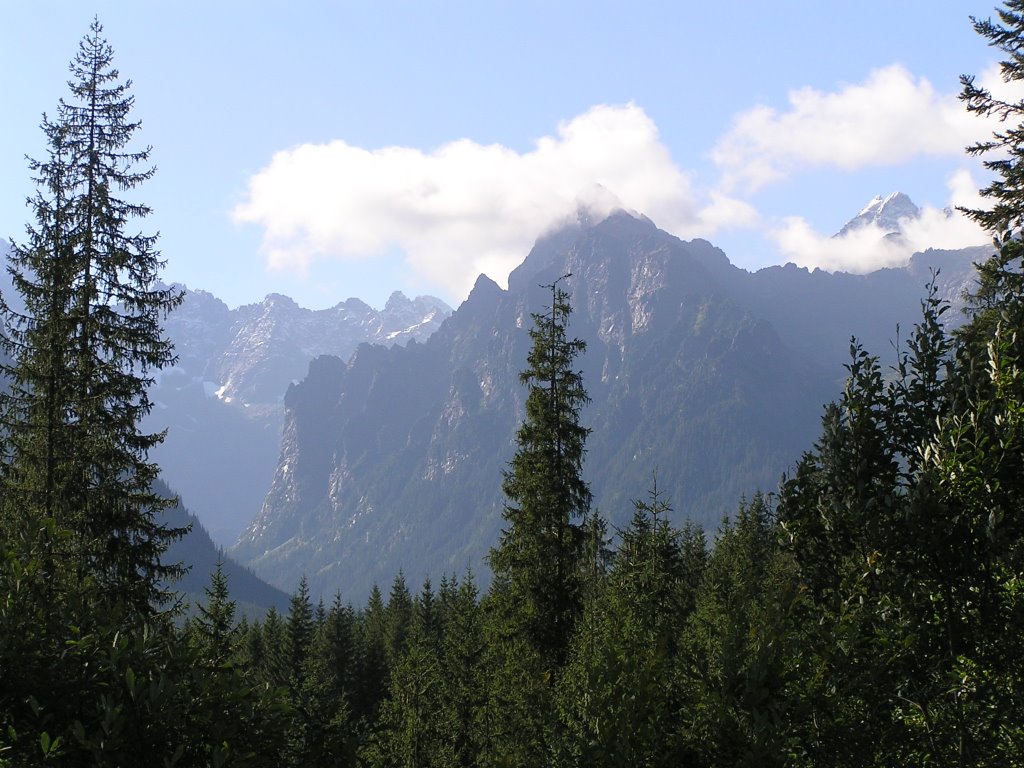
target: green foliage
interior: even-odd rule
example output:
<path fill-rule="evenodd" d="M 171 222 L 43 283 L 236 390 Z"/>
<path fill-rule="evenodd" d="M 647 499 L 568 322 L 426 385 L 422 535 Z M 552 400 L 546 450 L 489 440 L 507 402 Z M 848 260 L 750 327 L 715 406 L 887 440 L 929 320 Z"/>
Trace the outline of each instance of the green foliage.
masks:
<path fill-rule="evenodd" d="M 383 702 L 376 732 L 364 754 L 370 766 L 451 766 L 454 762 L 453 746 L 444 717 L 443 682 L 438 635 L 433 622 L 433 595 L 428 582 L 413 608 L 410 622 L 391 672 L 388 698 Z M 400 600 L 404 612 L 404 579 L 388 606 Z"/>
<path fill-rule="evenodd" d="M 551 738 L 556 722 L 552 687 L 553 677 L 550 669 L 524 633 L 517 631 L 518 617 L 511 614 L 507 601 L 493 590 L 484 602 L 484 653 L 481 666 L 486 684 L 486 698 L 479 713 L 480 765 L 495 768 L 526 768 L 546 763 L 552 750 Z"/>
<path fill-rule="evenodd" d="M 308 582 L 304 576 L 300 581 L 297 591 L 291 598 L 289 613 L 286 622 L 286 634 L 285 647 L 288 684 L 293 694 L 300 684 L 303 677 L 303 668 L 310 653 L 316 627 L 312 605 L 309 593 Z"/>
<path fill-rule="evenodd" d="M 358 659 L 358 669 L 354 688 L 353 713 L 357 720 L 366 723 L 373 723 L 376 719 L 379 705 L 386 693 L 388 683 L 387 636 L 387 622 L 385 606 L 379 589 L 375 585 L 358 622 L 356 640 Z"/>
<path fill-rule="evenodd" d="M 689 592 L 700 573 L 690 573 L 688 566 L 702 567 L 702 557 L 686 558 L 683 532 L 673 530 L 667 521 L 671 510 L 654 486 L 649 502 L 635 502 L 635 513 L 616 553 L 607 579 L 588 603 L 574 639 L 570 660 L 558 686 L 558 713 L 565 726 L 562 746 L 563 760 L 586 765 L 668 765 L 680 756 L 674 728 L 679 702 L 673 682 L 678 640 L 694 598 Z"/>
<path fill-rule="evenodd" d="M 405 581 L 404 575 L 400 572 L 394 579 L 385 612 L 385 645 L 388 668 L 394 668 L 406 649 L 413 616 L 413 602 Z"/>
<path fill-rule="evenodd" d="M 481 718 L 486 695 L 486 681 L 483 670 L 485 654 L 484 619 L 478 600 L 477 590 L 471 574 L 467 574 L 461 583 L 454 580 L 443 583 L 439 597 L 441 618 L 440 635 L 441 691 L 441 708 L 438 714 L 444 719 L 447 737 L 451 745 L 449 765 L 467 767 L 479 764 L 482 752 Z"/>
<path fill-rule="evenodd" d="M 139 624 L 124 632 L 120 614 L 108 611 L 88 584 L 77 593 L 43 603 L 47 576 L 38 559 L 24 558 L 5 547 L 0 570 L 0 731 L 6 734 L 8 753 L 14 765 L 33 765 L 45 758 L 58 758 L 61 765 L 135 765 L 153 762 L 170 765 L 267 765 L 275 759 L 284 733 L 281 711 L 274 700 L 244 681 L 240 671 L 228 664 L 212 665 L 208 657 L 164 620 Z"/>
<path fill-rule="evenodd" d="M 685 629 L 677 680 L 683 691 L 686 752 L 708 765 L 782 766 L 794 764 L 799 748 L 800 721 L 804 707 L 801 686 L 806 669 L 801 669 L 800 598 L 791 558 L 778 547 L 778 533 L 766 499 L 758 494 L 751 503 L 742 505 L 733 521 L 723 521 L 700 585 L 694 612 Z"/>

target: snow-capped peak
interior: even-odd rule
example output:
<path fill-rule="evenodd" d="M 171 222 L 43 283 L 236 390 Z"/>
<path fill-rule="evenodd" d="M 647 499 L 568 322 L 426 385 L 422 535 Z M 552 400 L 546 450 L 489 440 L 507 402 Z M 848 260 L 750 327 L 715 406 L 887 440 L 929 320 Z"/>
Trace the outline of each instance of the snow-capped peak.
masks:
<path fill-rule="evenodd" d="M 888 234 L 898 234 L 901 229 L 901 221 L 905 219 L 916 219 L 920 214 L 920 209 L 907 195 L 901 192 L 894 192 L 884 197 L 879 195 L 874 197 L 856 216 L 844 225 L 836 236 L 842 236 L 853 230 L 872 224 L 876 225 Z"/>

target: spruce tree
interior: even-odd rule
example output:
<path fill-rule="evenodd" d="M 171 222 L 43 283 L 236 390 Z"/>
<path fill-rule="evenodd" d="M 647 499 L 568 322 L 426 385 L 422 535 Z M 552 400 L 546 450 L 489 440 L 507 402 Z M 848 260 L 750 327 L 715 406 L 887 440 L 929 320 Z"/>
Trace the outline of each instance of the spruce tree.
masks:
<path fill-rule="evenodd" d="M 674 728 L 680 714 L 673 669 L 677 663 L 677 647 L 692 597 L 686 592 L 702 574 L 689 572 L 695 558 L 684 547 L 693 548 L 693 541 L 667 522 L 672 509 L 657 489 L 656 481 L 647 501 L 636 501 L 633 519 L 623 532 L 608 575 L 593 589 L 575 634 L 568 663 L 559 682 L 557 702 L 564 733 L 560 751 L 574 764 L 592 766 L 663 765 L 686 764 L 675 750 Z"/>
<path fill-rule="evenodd" d="M 393 581 L 387 605 L 385 611 L 385 645 L 388 668 L 393 670 L 406 648 L 414 611 L 414 604 L 403 573 L 400 571 Z"/>
<path fill-rule="evenodd" d="M 26 309 L 16 312 L 5 304 L 5 343 L 14 361 L 3 369 L 11 385 L 1 402 L 5 442 L 3 484 L 7 521 L 49 520 L 65 531 L 62 545 L 72 553 L 64 568 L 74 568 L 79 578 L 94 578 L 111 604 L 130 614 L 149 616 L 165 595 L 162 585 L 181 571 L 159 560 L 168 543 L 183 532 L 163 525 L 158 514 L 172 503 L 150 489 L 159 471 L 147 453 L 164 435 L 143 433 L 139 422 L 153 407 L 146 393 L 155 371 L 175 361 L 172 347 L 161 331 L 161 318 L 181 301 L 180 294 L 157 283 L 157 273 L 163 264 L 155 247 L 156 236 L 138 233 L 136 227 L 151 209 L 132 198 L 131 192 L 155 172 L 147 165 L 150 149 L 131 146 L 139 124 L 128 118 L 133 105 L 129 81 L 121 82 L 99 22 L 94 20 L 70 66 L 70 98 L 59 103 L 55 120 L 43 116 L 42 127 L 48 142 L 48 159 L 31 163 L 38 191 L 29 203 L 36 219 L 24 244 L 15 244 L 9 270 Z"/>
<path fill-rule="evenodd" d="M 528 388 L 525 419 L 517 433 L 517 449 L 502 483 L 508 500 L 503 513 L 507 526 L 489 557 L 499 591 L 504 591 L 515 607 L 513 619 L 550 670 L 564 663 L 566 647 L 581 608 L 581 569 L 585 552 L 584 521 L 589 511 L 592 496 L 581 474 L 588 429 L 580 424 L 581 409 L 590 401 L 579 372 L 573 368 L 577 356 L 585 350 L 585 341 L 567 338 L 566 330 L 571 310 L 568 294 L 558 286 L 563 277 L 546 287 L 551 289 L 550 311 L 533 315 L 534 327 L 530 332 L 532 347 L 520 379 Z"/>
<path fill-rule="evenodd" d="M 236 604 L 230 597 L 227 577 L 223 569 L 223 561 L 218 559 L 209 585 L 204 588 L 206 603 L 197 605 L 197 613 L 192 620 L 192 632 L 206 661 L 215 666 L 223 665 L 229 663 L 238 650 L 240 631 L 235 621 Z"/>
<path fill-rule="evenodd" d="M 321 634 L 322 639 L 321 650 L 330 674 L 333 696 L 339 701 L 352 699 L 356 674 L 356 653 L 355 620 L 354 612 L 350 604 L 343 604 L 339 591 L 334 598 Z"/>
<path fill-rule="evenodd" d="M 998 246 L 1014 236 L 1019 237 L 1024 221 L 1024 166 L 1020 163 L 1024 157 L 1024 101 L 1007 101 L 996 96 L 988 89 L 977 84 L 974 76 L 964 74 L 961 78 L 962 89 L 960 97 L 969 112 L 979 115 L 998 117 L 1003 126 L 990 137 L 967 148 L 968 154 L 985 157 L 984 166 L 997 175 L 981 192 L 982 197 L 992 201 L 991 206 L 981 209 L 968 209 L 964 211 L 994 235 Z M 1005 53 L 1008 57 L 999 63 L 1002 80 L 1010 82 L 1024 79 L 1024 58 L 1021 51 L 1024 38 L 1024 0 L 1007 0 L 1005 7 L 997 9 L 998 20 L 971 18 L 975 31 L 987 40 L 989 45 Z"/>
<path fill-rule="evenodd" d="M 454 734 L 450 728 L 445 710 L 444 681 L 439 655 L 440 645 L 437 629 L 434 623 L 434 596 L 428 580 L 413 606 L 405 640 L 391 671 L 388 698 L 383 702 L 375 731 L 363 755 L 368 765 L 385 767 L 398 766 L 455 766 Z"/>
<path fill-rule="evenodd" d="M 286 625 L 286 638 L 288 677 L 293 695 L 299 690 L 304 673 L 304 667 L 313 643 L 316 626 L 309 590 L 307 577 L 303 574 L 296 592 L 292 595 Z"/>
<path fill-rule="evenodd" d="M 815 699 L 801 700 L 804 690 L 823 685 L 818 676 L 825 676 L 799 650 L 802 591 L 795 574 L 793 561 L 779 544 L 779 532 L 767 499 L 757 494 L 750 503 L 742 503 L 734 519 L 723 521 L 701 580 L 694 610 L 681 637 L 682 646 L 675 677 L 683 693 L 680 731 L 686 752 L 703 757 L 697 764 L 738 766 L 871 765 L 858 751 L 836 737 L 837 725 L 816 711 L 808 718 L 808 710 Z M 813 735 L 835 738 L 809 760 L 799 736 L 813 722 Z M 829 631 L 823 632 L 835 644 L 845 644 L 849 635 Z M 822 631 L 812 623 L 807 634 Z M 842 711 L 828 710 L 828 715 L 841 715 Z"/>

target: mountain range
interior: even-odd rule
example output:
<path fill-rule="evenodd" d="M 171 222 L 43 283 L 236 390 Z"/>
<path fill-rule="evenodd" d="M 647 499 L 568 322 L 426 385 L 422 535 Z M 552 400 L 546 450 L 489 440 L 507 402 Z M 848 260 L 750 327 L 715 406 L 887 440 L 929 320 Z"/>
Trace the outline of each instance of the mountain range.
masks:
<path fill-rule="evenodd" d="M 168 429 L 167 439 L 152 454 L 161 467 L 165 480 L 205 522 L 215 540 L 225 546 L 233 543 L 261 505 L 272 478 L 278 456 L 283 418 L 283 396 L 289 384 L 304 377 L 312 359 L 325 353 L 347 359 L 360 343 L 397 344 L 426 339 L 452 311 L 442 300 L 427 296 L 409 299 L 399 292 L 392 294 L 383 310 L 376 310 L 354 297 L 325 310 L 305 310 L 288 297 L 272 293 L 261 302 L 232 309 L 208 292 L 183 288 L 184 303 L 166 319 L 165 329 L 179 357 L 175 367 L 163 370 L 151 394 L 156 406 L 144 424 L 150 430 Z"/>
<path fill-rule="evenodd" d="M 654 482 L 674 505 L 676 522 L 689 518 L 711 528 L 733 511 L 743 495 L 770 490 L 817 435 L 822 405 L 840 392 L 852 334 L 888 362 L 896 362 L 890 341 L 919 316 L 920 300 L 933 269 L 940 268 L 939 293 L 957 302 L 974 277 L 972 263 L 988 255 L 988 248 L 916 253 L 907 266 L 863 275 L 810 271 L 790 265 L 749 272 L 733 266 L 722 252 L 704 240 L 683 241 L 660 230 L 647 218 L 619 211 L 600 221 L 581 220 L 542 237 L 509 279 L 507 291 L 482 275 L 467 299 L 428 340 L 397 347 L 360 346 L 350 359 L 323 355 L 312 362 L 307 377 L 287 389 L 282 444 L 273 482 L 259 513 L 231 552 L 265 578 L 284 586 L 306 574 L 315 592 L 343 591 L 360 601 L 374 583 L 386 583 L 402 568 L 411 582 L 472 568 L 486 584 L 485 555 L 501 532 L 501 476 L 514 450 L 514 433 L 522 418 L 525 393 L 518 380 L 528 350 L 531 313 L 542 311 L 551 293 L 542 287 L 563 276 L 575 309 L 569 331 L 589 346 L 580 363 L 592 401 L 582 419 L 591 428 L 585 472 L 598 509 L 617 527 L 629 520 L 633 499 L 644 498 Z"/>

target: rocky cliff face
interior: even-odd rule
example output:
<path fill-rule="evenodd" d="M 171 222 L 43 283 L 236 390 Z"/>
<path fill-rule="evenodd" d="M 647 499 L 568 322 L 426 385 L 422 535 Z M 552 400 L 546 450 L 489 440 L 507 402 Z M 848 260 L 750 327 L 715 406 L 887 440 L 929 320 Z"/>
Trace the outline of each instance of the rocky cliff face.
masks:
<path fill-rule="evenodd" d="M 407 298 L 399 292 L 392 295 L 383 310 L 377 311 L 355 298 L 318 312 L 302 308 L 286 296 L 272 294 L 262 302 L 230 310 L 222 301 L 202 290 L 188 290 L 182 306 L 168 317 L 165 326 L 179 356 L 177 367 L 163 372 L 152 394 L 156 407 L 145 425 L 151 429 L 169 428 L 167 440 L 153 454 L 167 482 L 184 498 L 220 544 L 231 544 L 260 508 L 273 477 L 280 446 L 284 394 L 291 383 L 305 377 L 310 362 L 324 353 L 347 359 L 361 342 L 389 345 L 426 339 L 452 310 L 434 297 Z"/>
<path fill-rule="evenodd" d="M 274 482 L 257 519 L 242 536 L 234 553 L 277 583 L 291 584 L 304 572 L 318 591 L 340 589 L 359 601 L 374 582 L 387 583 L 401 567 L 412 580 L 471 567 L 486 580 L 483 556 L 496 541 L 501 526 L 501 477 L 510 457 L 526 394 L 517 381 L 527 353 L 530 313 L 542 309 L 549 293 L 540 287 L 565 274 L 575 310 L 569 332 L 589 343 L 581 365 L 593 401 L 583 418 L 592 431 L 585 470 L 599 509 L 616 524 L 628 520 L 632 499 L 644 497 L 656 471 L 659 487 L 671 497 L 677 515 L 712 525 L 734 509 L 742 495 L 774 488 L 781 474 L 816 435 L 822 403 L 839 392 L 851 335 L 870 317 L 868 347 L 884 354 L 899 322 L 906 327 L 916 318 L 924 281 L 919 273 L 930 255 L 922 254 L 910 268 L 865 276 L 833 275 L 787 267 L 749 273 L 732 266 L 723 253 L 704 241 L 683 242 L 657 229 L 650 221 L 619 212 L 598 223 L 584 222 L 544 237 L 510 278 L 507 292 L 482 276 L 467 300 L 428 341 L 390 349 L 362 346 L 350 360 L 323 358 L 286 394 L 284 436 Z M 964 278 L 970 271 L 970 259 L 961 254 L 945 266 Z M 884 330 L 885 347 L 875 345 Z"/>

